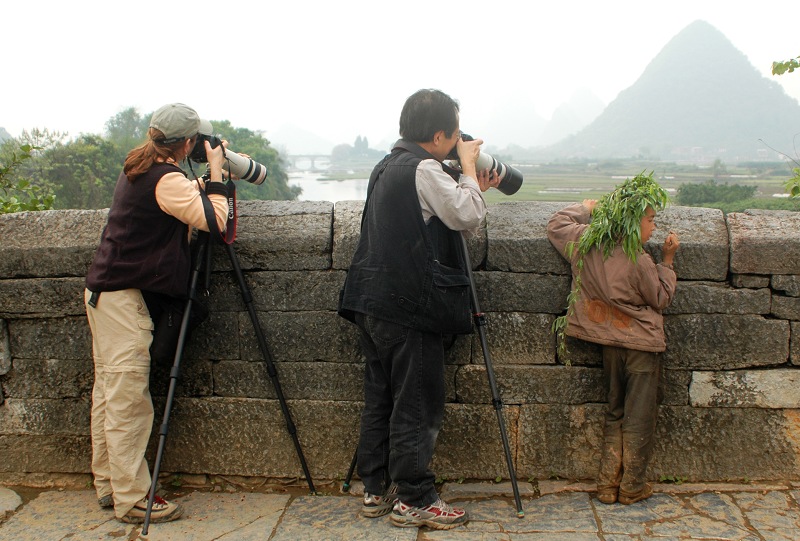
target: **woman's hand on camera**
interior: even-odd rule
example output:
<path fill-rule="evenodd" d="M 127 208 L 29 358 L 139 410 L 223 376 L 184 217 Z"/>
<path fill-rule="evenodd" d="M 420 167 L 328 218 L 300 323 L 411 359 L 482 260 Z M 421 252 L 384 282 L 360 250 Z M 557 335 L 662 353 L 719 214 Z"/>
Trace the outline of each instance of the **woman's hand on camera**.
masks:
<path fill-rule="evenodd" d="M 208 140 L 205 140 L 204 142 L 211 181 L 222 181 L 222 168 L 225 158 L 223 152 L 223 148 L 227 148 L 228 144 L 227 141 L 222 141 L 222 144 L 212 148 Z"/>

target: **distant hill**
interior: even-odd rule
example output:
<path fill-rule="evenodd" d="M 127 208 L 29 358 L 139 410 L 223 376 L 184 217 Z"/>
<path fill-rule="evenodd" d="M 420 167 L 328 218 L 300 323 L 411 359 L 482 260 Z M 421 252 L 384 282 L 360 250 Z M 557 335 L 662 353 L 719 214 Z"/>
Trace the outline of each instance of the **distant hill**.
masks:
<path fill-rule="evenodd" d="M 299 154 L 330 154 L 332 149 L 336 144 L 309 131 L 290 124 L 286 124 L 274 131 L 271 131 L 266 134 L 267 139 L 274 145 L 285 149 L 288 154 L 298 155 Z"/>
<path fill-rule="evenodd" d="M 791 149 L 794 134 L 800 133 L 800 104 L 788 95 L 778 83 L 762 76 L 722 33 L 705 21 L 695 21 L 673 38 L 651 62 L 634 85 L 623 91 L 592 123 L 576 134 L 536 152 L 546 158 L 587 157 L 594 158 L 643 156 L 667 160 L 700 162 L 718 159 L 729 162 L 776 157 L 759 139 L 778 149 Z"/>
<path fill-rule="evenodd" d="M 6 129 L 2 127 L 0 127 L 0 143 L 11 138 L 13 137 L 8 133 Z"/>

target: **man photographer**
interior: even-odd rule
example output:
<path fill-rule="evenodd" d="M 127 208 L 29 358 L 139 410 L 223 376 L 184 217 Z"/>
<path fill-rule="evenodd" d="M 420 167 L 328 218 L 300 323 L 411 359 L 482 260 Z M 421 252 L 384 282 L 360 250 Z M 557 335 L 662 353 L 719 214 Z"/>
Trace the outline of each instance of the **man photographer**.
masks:
<path fill-rule="evenodd" d="M 429 468 L 444 412 L 444 363 L 445 343 L 452 335 L 472 332 L 468 279 L 459 234 L 479 228 L 487 212 L 482 192 L 500 182 L 495 172 L 475 171 L 481 140 L 464 141 L 460 139 L 458 103 L 440 90 L 423 89 L 408 98 L 400 114 L 400 140 L 372 172 L 362 218 L 360 239 L 350 267 L 340 301 L 339 314 L 357 324 L 361 333 L 361 344 L 366 360 L 361 432 L 357 455 L 358 473 L 365 487 L 362 515 L 374 518 L 392 512 L 391 519 L 396 526 L 450 529 L 467 522 L 467 513 L 442 501 L 434 488 L 435 475 Z M 444 163 L 455 147 L 461 164 L 460 172 Z"/>
<path fill-rule="evenodd" d="M 213 148 L 204 140 L 210 176 L 207 182 L 189 180 L 178 166 L 193 150 L 202 121 L 193 109 L 178 102 L 159 108 L 151 117 L 147 141 L 128 154 L 116 185 L 112 203 L 96 255 L 87 275 L 85 297 L 87 316 L 92 333 L 95 377 L 92 395 L 91 427 L 93 452 L 92 469 L 98 500 L 102 507 L 113 507 L 118 520 L 129 523 L 144 522 L 151 481 L 145 454 L 154 418 L 149 386 L 154 307 L 166 302 L 185 299 L 189 290 L 190 258 L 189 241 L 192 227 L 209 231 L 202 198 L 207 194 L 220 232 L 225 229 L 228 212 L 227 190 L 222 182 L 223 144 Z M 180 505 L 155 497 L 150 518 L 153 523 L 174 520 L 181 515 Z"/>

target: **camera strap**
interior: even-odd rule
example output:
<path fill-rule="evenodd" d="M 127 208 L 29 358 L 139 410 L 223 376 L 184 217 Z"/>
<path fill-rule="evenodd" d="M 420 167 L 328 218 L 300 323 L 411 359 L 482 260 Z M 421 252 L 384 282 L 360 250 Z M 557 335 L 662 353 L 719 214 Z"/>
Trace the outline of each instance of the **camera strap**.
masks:
<path fill-rule="evenodd" d="M 200 189 L 200 194 L 209 231 L 212 239 L 218 239 L 227 244 L 231 244 L 235 241 L 238 216 L 236 202 L 236 190 L 233 181 L 229 181 L 225 185 L 207 182 L 207 189 L 211 189 L 212 194 L 226 195 L 228 205 L 227 224 L 224 234 L 219 229 L 213 207 L 206 190 Z"/>

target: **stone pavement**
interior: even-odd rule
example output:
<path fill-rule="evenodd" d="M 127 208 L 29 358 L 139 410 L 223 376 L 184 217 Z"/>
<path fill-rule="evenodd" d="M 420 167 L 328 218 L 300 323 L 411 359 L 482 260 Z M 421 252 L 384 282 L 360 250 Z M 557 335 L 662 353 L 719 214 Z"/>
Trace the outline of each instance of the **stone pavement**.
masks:
<path fill-rule="evenodd" d="M 176 522 L 151 525 L 147 536 L 141 536 L 141 527 L 117 522 L 110 510 L 98 508 L 93 490 L 44 490 L 24 504 L 14 491 L 0 487 L 0 519 L 7 517 L 0 525 L 0 541 L 106 540 L 203 541 L 390 541 L 528 541 L 551 540 L 575 541 L 684 540 L 800 540 L 800 483 L 685 485 L 658 484 L 651 499 L 629 506 L 600 504 L 593 496 L 593 485 L 540 480 L 536 486 L 520 483 L 525 517 L 517 518 L 509 484 L 473 483 L 444 485 L 442 496 L 466 508 L 472 518 L 466 526 L 447 531 L 394 528 L 387 517 L 368 519 L 358 516 L 360 486 L 355 484 L 350 495 L 331 492 L 325 495 L 189 491 L 176 498 L 184 507 L 184 517 Z"/>

